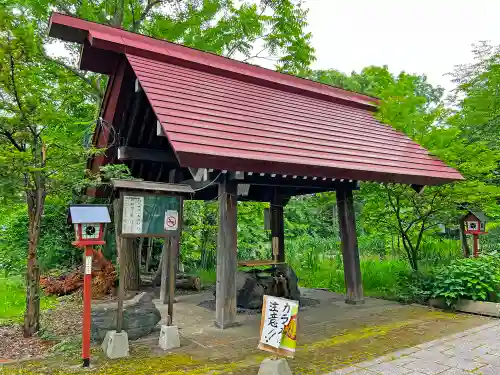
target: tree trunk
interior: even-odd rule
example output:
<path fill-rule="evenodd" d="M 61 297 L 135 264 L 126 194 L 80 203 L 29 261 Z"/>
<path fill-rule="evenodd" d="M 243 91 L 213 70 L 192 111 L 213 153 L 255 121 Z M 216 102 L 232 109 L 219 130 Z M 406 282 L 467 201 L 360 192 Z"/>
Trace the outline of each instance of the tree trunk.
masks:
<path fill-rule="evenodd" d="M 37 246 L 39 241 L 41 220 L 43 212 L 45 200 L 45 191 L 40 188 L 33 190 L 27 190 L 26 195 L 28 210 L 28 254 L 27 265 L 26 286 L 27 290 L 26 295 L 26 309 L 24 317 L 24 322 L 23 331 L 24 337 L 30 337 L 39 330 L 40 299 L 39 290 L 39 278 L 40 274 L 39 267 L 37 263 Z"/>
<path fill-rule="evenodd" d="M 142 255 L 144 244 L 145 239 L 144 237 L 140 237 L 138 241 L 138 252 L 137 250 L 138 262 L 139 270 L 140 270 L 142 262 Z"/>
<path fill-rule="evenodd" d="M 140 286 L 140 277 L 138 259 L 138 254 L 137 256 L 138 249 L 133 238 L 125 238 L 121 237 L 121 247 L 117 247 L 120 249 L 119 257 L 123 257 L 123 261 L 118 264 L 123 265 L 123 269 L 120 269 L 120 273 L 123 272 L 124 278 L 124 284 L 125 290 L 138 290 Z"/>
<path fill-rule="evenodd" d="M 465 258 L 469 258 L 471 255 L 471 253 L 470 248 L 468 244 L 467 239 L 465 232 L 465 225 L 463 220 L 460 220 L 460 224 L 459 222 L 460 228 L 460 238 L 462 246 L 463 252 Z"/>
<path fill-rule="evenodd" d="M 153 278 L 153 282 L 152 280 L 153 286 L 155 286 L 160 285 L 161 281 L 162 272 L 163 256 L 163 250 L 160 256 L 158 267 Z"/>
<path fill-rule="evenodd" d="M 148 272 L 149 272 L 153 248 L 153 238 L 148 238 L 147 247 L 147 251 L 145 265 L 145 271 Z"/>
<path fill-rule="evenodd" d="M 193 290 L 200 291 L 202 287 L 201 280 L 198 276 L 191 276 L 177 275 L 175 284 L 176 288 L 180 289 L 189 290 Z"/>

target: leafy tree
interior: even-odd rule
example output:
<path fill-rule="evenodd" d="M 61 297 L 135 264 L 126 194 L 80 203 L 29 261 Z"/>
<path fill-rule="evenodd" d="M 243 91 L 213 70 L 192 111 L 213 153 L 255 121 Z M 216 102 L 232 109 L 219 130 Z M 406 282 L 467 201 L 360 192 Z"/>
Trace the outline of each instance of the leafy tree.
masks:
<path fill-rule="evenodd" d="M 311 77 L 317 80 L 379 97 L 381 102 L 377 116 L 384 122 L 403 132 L 415 141 L 425 147 L 451 166 L 456 168 L 466 177 L 466 181 L 437 187 L 428 187 L 419 194 L 409 186 L 364 184 L 358 197 L 364 204 L 363 221 L 366 226 L 373 228 L 383 226 L 395 231 L 401 239 L 407 258 L 412 269 L 417 270 L 420 249 L 425 232 L 435 229 L 438 224 L 456 223 L 464 203 L 477 206 L 493 214 L 497 211 L 496 198 L 500 193 L 497 186 L 492 183 L 500 154 L 491 149 L 490 144 L 483 138 L 472 139 L 464 136 L 463 131 L 445 107 L 442 98 L 444 89 L 430 85 L 425 76 L 413 75 L 402 72 L 398 75 L 391 74 L 387 67 L 373 67 L 364 68 L 361 72 L 347 75 L 334 70 L 315 71 Z"/>
<path fill-rule="evenodd" d="M 44 30 L 50 12 L 54 10 L 85 19 L 166 40 L 213 53 L 250 62 L 257 62 L 261 59 L 272 60 L 279 71 L 294 74 L 305 74 L 314 58 L 314 50 L 311 44 L 311 34 L 305 31 L 307 13 L 300 0 L 263 0 L 259 1 L 208 0 L 102 0 L 87 2 L 77 0 L 26 0 L 19 5 L 28 10 L 38 22 L 38 28 Z M 80 72 L 75 67 L 78 58 L 77 47 L 73 45 L 67 45 L 70 54 L 70 58 L 55 58 L 46 54 L 47 58 L 55 61 L 71 71 L 87 83 L 91 92 L 102 99 L 104 86 L 100 75 Z"/>
<path fill-rule="evenodd" d="M 85 152 L 81 141 L 93 114 L 93 109 L 80 82 L 74 80 L 69 74 L 54 63 L 47 63 L 42 54 L 36 41 L 38 37 L 35 25 L 31 22 L 11 4 L 3 4 L 0 10 L 0 56 L 0 200 L 18 202 L 24 198 L 27 205 L 28 221 L 27 294 L 27 305 L 24 328 L 24 336 L 31 336 L 38 328 L 38 277 L 37 248 L 40 236 L 41 221 L 44 210 L 46 195 L 57 192 L 66 192 L 72 181 L 77 178 L 82 169 Z"/>
<path fill-rule="evenodd" d="M 67 45 L 68 55 L 61 57 L 48 56 L 43 44 L 50 43 L 45 36 L 46 21 L 52 10 L 168 40 L 212 52 L 246 60 L 265 58 L 276 58 L 276 67 L 284 72 L 297 73 L 306 70 L 314 57 L 309 34 L 305 30 L 307 13 L 298 2 L 291 0 L 265 0 L 261 2 L 222 0 L 121 0 L 84 2 L 73 0 L 18 0 L 11 2 L 1 0 L 0 23 L 2 31 L 0 35 L 0 93 L 2 101 L 0 105 L 0 140 L 2 148 L 0 152 L 0 193 L 3 200 L 19 200 L 24 193 L 28 208 L 28 244 L 27 311 L 24 330 L 27 336 L 38 330 L 38 267 L 36 254 L 46 195 L 63 191 L 83 174 L 85 155 L 82 139 L 92 130 L 91 121 L 97 112 L 97 105 L 103 97 L 105 82 L 100 75 L 81 72 L 76 67 L 78 56 L 76 46 Z"/>

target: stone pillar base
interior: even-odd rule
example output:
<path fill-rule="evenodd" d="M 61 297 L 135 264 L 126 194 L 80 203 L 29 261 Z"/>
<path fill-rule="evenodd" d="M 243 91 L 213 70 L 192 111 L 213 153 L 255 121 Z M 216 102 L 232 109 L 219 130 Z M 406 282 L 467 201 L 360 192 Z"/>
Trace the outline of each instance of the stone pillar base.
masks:
<path fill-rule="evenodd" d="M 287 361 L 283 358 L 277 359 L 268 358 L 263 360 L 260 366 L 259 370 L 258 375 L 293 375 L 288 365 Z"/>
<path fill-rule="evenodd" d="M 162 325 L 159 340 L 159 345 L 163 350 L 167 350 L 180 347 L 180 340 L 178 328 L 177 326 L 172 326 Z"/>
<path fill-rule="evenodd" d="M 105 354 L 108 358 L 113 359 L 128 357 L 129 353 L 129 348 L 128 337 L 127 332 L 123 331 L 118 334 L 115 330 L 106 332 L 104 340 L 101 346 Z"/>

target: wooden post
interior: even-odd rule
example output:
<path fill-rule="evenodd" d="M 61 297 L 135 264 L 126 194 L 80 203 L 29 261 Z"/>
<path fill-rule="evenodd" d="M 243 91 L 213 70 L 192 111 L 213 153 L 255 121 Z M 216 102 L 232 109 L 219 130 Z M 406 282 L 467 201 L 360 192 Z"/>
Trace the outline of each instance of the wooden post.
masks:
<path fill-rule="evenodd" d="M 160 300 L 162 304 L 168 304 L 168 264 L 169 256 L 170 240 L 170 236 L 164 238 L 164 242 L 163 246 L 161 260 L 162 258 L 161 267 L 161 274 L 160 295 Z"/>
<path fill-rule="evenodd" d="M 346 303 L 354 304 L 363 302 L 363 292 L 359 253 L 357 242 L 356 223 L 352 190 L 349 189 L 343 190 L 338 189 L 336 193 L 341 243 L 343 258 L 345 286 L 346 286 Z"/>
<path fill-rule="evenodd" d="M 93 251 L 92 246 L 86 245 L 84 252 L 84 279 L 83 302 L 82 346 L 82 353 L 83 367 L 90 367 L 90 350 L 91 328 L 91 312 L 92 290 L 92 261 Z"/>
<path fill-rule="evenodd" d="M 175 287 L 176 280 L 175 263 L 175 258 L 176 248 L 179 242 L 177 236 L 172 236 L 169 241 L 168 262 L 168 291 L 167 296 L 168 310 L 168 314 L 167 325 L 172 325 L 173 319 L 173 310 Z"/>
<path fill-rule="evenodd" d="M 219 185 L 219 220 L 217 246 L 217 265 L 216 298 L 216 316 L 215 325 L 219 328 L 224 329 L 234 325 L 236 317 L 236 286 L 237 252 L 237 186 L 234 181 L 228 181 L 225 175 Z"/>
<path fill-rule="evenodd" d="M 123 269 L 124 263 L 122 255 L 124 251 L 122 242 L 123 238 L 120 236 L 121 228 L 121 199 L 122 198 L 118 197 L 113 201 L 114 213 L 116 248 L 119 266 L 119 282 L 117 307 L 116 326 L 116 331 L 120 333 L 123 327 L 123 307 L 125 292 L 125 281 Z"/>
<path fill-rule="evenodd" d="M 474 258 L 478 258 L 479 256 L 479 236 L 476 232 L 474 235 L 473 233 L 473 252 Z"/>
<path fill-rule="evenodd" d="M 284 200 L 282 196 L 275 190 L 273 194 L 273 197 L 270 203 L 271 234 L 272 240 L 273 259 L 277 260 L 279 262 L 285 262 L 285 255 L 284 232 L 284 217 L 283 210 Z"/>
<path fill-rule="evenodd" d="M 173 235 L 169 236 L 170 238 L 169 245 L 168 268 L 168 294 L 167 298 L 168 304 L 168 319 L 167 324 L 172 326 L 173 322 L 173 307 L 175 295 L 175 291 L 177 270 L 177 261 L 180 250 L 180 238 L 182 233 L 183 215 L 183 200 L 184 199 L 180 198 L 180 203 L 178 217 L 178 225 L 179 231 Z"/>

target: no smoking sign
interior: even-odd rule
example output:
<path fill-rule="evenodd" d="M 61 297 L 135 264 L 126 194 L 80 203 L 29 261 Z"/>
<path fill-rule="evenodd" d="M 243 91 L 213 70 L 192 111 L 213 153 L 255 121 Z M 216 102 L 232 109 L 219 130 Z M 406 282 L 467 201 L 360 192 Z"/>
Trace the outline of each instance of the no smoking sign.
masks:
<path fill-rule="evenodd" d="M 165 216 L 164 229 L 167 231 L 177 231 L 178 227 L 178 211 L 170 210 L 169 210 L 165 212 Z"/>

